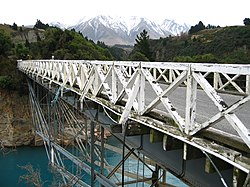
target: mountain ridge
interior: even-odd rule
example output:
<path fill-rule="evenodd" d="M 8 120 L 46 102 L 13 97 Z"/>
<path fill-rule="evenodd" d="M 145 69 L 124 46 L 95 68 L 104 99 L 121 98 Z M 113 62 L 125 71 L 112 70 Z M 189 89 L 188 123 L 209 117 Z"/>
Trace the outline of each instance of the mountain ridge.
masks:
<path fill-rule="evenodd" d="M 186 24 L 187 23 L 181 24 L 178 23 L 174 20 L 165 19 L 157 22 L 149 19 L 145 17 L 139 17 L 135 16 L 125 17 L 117 16 L 115 17 L 103 15 L 92 17 L 83 17 L 77 24 L 67 27 L 63 24 L 56 22 L 50 24 L 64 29 L 74 29 L 95 42 L 99 41 L 103 41 L 105 44 L 110 45 L 120 44 L 129 45 L 133 45 L 136 37 L 144 28 L 148 33 L 151 39 L 158 39 L 161 37 L 166 37 L 170 35 L 174 36 L 179 35 L 182 33 L 186 33 L 190 28 L 190 25 Z"/>

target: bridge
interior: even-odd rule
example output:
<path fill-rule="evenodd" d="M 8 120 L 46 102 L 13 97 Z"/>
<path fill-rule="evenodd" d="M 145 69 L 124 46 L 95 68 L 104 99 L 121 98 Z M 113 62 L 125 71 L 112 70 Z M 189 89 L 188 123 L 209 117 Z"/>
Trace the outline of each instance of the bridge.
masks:
<path fill-rule="evenodd" d="M 42 137 L 50 163 L 63 177 L 63 182 L 78 186 L 114 186 L 134 184 L 162 186 L 167 186 L 166 172 L 170 172 L 188 185 L 195 186 L 250 186 L 250 180 L 250 90 L 250 65 L 192 63 L 108 61 L 70 60 L 31 60 L 25 61 L 19 60 L 18 68 L 27 78 L 29 87 L 33 121 L 38 135 Z M 120 161 L 114 166 L 108 162 L 109 157 L 104 155 L 107 149 L 114 151 L 122 155 Z M 104 136 L 107 131 L 121 143 L 120 147 L 105 143 Z M 137 161 L 137 171 L 130 172 L 126 164 L 131 157 Z M 90 177 L 90 181 L 86 183 L 86 176 Z M 70 160 L 71 168 L 67 168 Z"/>

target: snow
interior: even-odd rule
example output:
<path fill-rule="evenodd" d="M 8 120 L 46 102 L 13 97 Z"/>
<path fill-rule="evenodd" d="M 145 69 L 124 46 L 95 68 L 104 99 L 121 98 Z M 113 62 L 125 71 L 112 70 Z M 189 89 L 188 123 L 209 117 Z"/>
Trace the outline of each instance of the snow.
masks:
<path fill-rule="evenodd" d="M 69 27 L 69 25 L 65 24 L 55 21 L 52 22 L 48 24 L 54 26 L 55 26 L 62 29 L 65 29 Z"/>
<path fill-rule="evenodd" d="M 181 33 L 182 32 L 186 32 L 189 30 L 190 26 L 187 24 L 180 24 L 173 20 L 168 19 L 153 21 L 149 19 L 144 17 L 132 16 L 125 17 L 119 16 L 114 16 L 101 15 L 97 16 L 87 16 L 81 17 L 83 18 L 78 21 L 78 23 L 73 26 L 69 28 L 77 28 L 81 30 L 84 30 L 88 25 L 92 27 L 95 31 L 96 32 L 98 32 L 98 28 L 102 25 L 107 28 L 112 30 L 118 33 L 129 36 L 132 31 L 137 31 L 141 29 L 142 27 L 146 29 L 150 30 L 158 34 L 162 37 L 166 33 L 172 33 L 173 35 L 177 35 Z M 54 22 L 50 25 L 55 25 L 61 28 L 68 28 L 70 27 L 69 26 L 62 24 L 58 22 Z"/>

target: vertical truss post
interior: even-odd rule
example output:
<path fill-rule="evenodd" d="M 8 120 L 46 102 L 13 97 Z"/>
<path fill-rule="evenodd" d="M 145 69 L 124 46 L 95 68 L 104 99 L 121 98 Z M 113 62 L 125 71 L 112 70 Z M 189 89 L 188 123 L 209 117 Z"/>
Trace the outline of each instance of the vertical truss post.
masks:
<path fill-rule="evenodd" d="M 163 174 L 162 181 L 164 183 L 166 183 L 166 170 L 163 170 Z"/>
<path fill-rule="evenodd" d="M 39 97 L 39 85 L 38 84 L 34 84 L 36 85 L 36 97 L 38 101 L 40 100 Z M 35 86 L 34 89 L 35 91 Z M 34 80 L 34 82 L 35 82 L 35 81 Z"/>
<path fill-rule="evenodd" d="M 88 154 L 88 121 L 89 120 L 85 119 L 85 142 L 86 154 L 86 158 Z"/>
<path fill-rule="evenodd" d="M 58 89 L 60 89 L 60 97 L 62 98 L 64 95 L 64 87 L 62 86 Z"/>
<path fill-rule="evenodd" d="M 48 90 L 47 103 L 47 112 L 48 110 L 47 115 L 47 119 L 49 131 L 48 133 L 49 139 L 50 154 L 50 158 L 49 159 L 51 163 L 52 161 L 52 155 L 55 155 L 53 154 L 52 153 L 52 148 L 53 150 L 52 143 L 52 137 L 53 139 L 52 134 L 52 130 L 51 123 L 52 125 L 51 120 L 51 95 L 50 90 Z"/>
<path fill-rule="evenodd" d="M 118 86 L 116 74 L 115 70 L 115 66 L 113 62 L 112 71 L 112 78 L 111 76 L 112 80 L 112 93 L 114 101 L 116 101 L 118 93 L 118 87 L 116 86 Z"/>
<path fill-rule="evenodd" d="M 157 69 L 155 68 L 153 68 L 153 76 L 156 81 L 157 78 Z"/>
<path fill-rule="evenodd" d="M 171 68 L 169 71 L 169 75 L 168 79 L 169 77 L 169 82 L 172 83 L 173 81 L 173 76 L 174 72 Z"/>
<path fill-rule="evenodd" d="M 188 134 L 194 129 L 195 120 L 196 112 L 196 105 L 197 87 L 197 83 L 192 74 L 191 66 L 190 65 L 188 70 L 187 77 L 187 82 L 186 99 L 186 105 L 185 128 L 185 133 Z"/>
<path fill-rule="evenodd" d="M 93 73 L 95 74 L 91 76 L 94 76 L 94 80 L 93 84 L 94 88 L 93 88 L 95 95 L 97 93 L 99 86 L 99 75 L 97 70 L 97 66 L 99 65 L 94 65 L 93 63 L 95 73 Z M 102 70 L 102 67 L 101 68 Z"/>
<path fill-rule="evenodd" d="M 132 75 L 132 67 L 128 67 L 128 74 L 130 78 Z"/>
<path fill-rule="evenodd" d="M 248 94 L 249 96 L 250 92 L 250 75 L 246 75 L 246 94 Z"/>
<path fill-rule="evenodd" d="M 101 130 L 101 174 L 104 175 L 104 127 L 100 126 Z"/>
<path fill-rule="evenodd" d="M 91 186 L 94 186 L 95 177 L 94 168 L 95 165 L 94 160 L 94 134 L 95 124 L 92 120 L 90 124 L 91 126 L 91 151 L 90 149 L 91 157 Z"/>
<path fill-rule="evenodd" d="M 84 101 L 80 100 L 80 111 L 83 112 L 83 102 Z"/>
<path fill-rule="evenodd" d="M 51 146 L 51 164 L 54 165 L 54 149 L 52 145 Z"/>
<path fill-rule="evenodd" d="M 219 73 L 215 72 L 214 71 L 214 75 L 213 86 L 216 91 L 219 87 Z"/>
<path fill-rule="evenodd" d="M 139 71 L 138 71 L 140 75 L 140 83 L 139 87 L 140 86 L 139 90 L 138 107 L 138 113 L 141 114 L 145 107 L 145 78 L 142 72 L 142 69 L 141 64 L 140 62 Z"/>

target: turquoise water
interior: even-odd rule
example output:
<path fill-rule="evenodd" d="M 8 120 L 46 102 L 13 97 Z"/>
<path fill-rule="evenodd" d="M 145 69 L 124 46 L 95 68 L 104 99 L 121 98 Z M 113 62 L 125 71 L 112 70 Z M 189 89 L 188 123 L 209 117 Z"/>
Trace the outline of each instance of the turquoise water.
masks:
<path fill-rule="evenodd" d="M 20 180 L 20 176 L 27 174 L 27 171 L 19 167 L 31 164 L 35 170 L 40 170 L 41 177 L 43 182 L 44 182 L 43 186 L 45 187 L 50 186 L 53 180 L 52 174 L 49 169 L 47 156 L 44 147 L 32 147 L 26 146 L 28 147 L 20 147 L 15 150 L 7 150 L 10 152 L 6 153 L 0 152 L 0 187 L 26 187 L 27 185 L 25 182 Z M 111 151 L 105 151 L 105 156 L 109 162 L 111 161 L 115 164 L 121 160 L 121 156 Z M 167 177 L 168 183 L 172 183 L 174 185 L 183 187 L 187 186 L 178 180 L 172 175 L 168 172 Z M 137 165 L 137 160 L 129 159 L 127 163 L 127 167 L 130 167 L 132 172 L 136 173 Z M 90 180 L 85 178 L 85 183 Z M 139 169 L 142 170 L 142 164 Z M 145 184 L 144 186 L 150 186 Z M 131 186 L 136 186 L 134 185 L 128 185 Z M 142 185 L 137 185 L 140 186 Z"/>
<path fill-rule="evenodd" d="M 9 149 L 7 153 L 1 152 L 0 155 L 0 187 L 14 187 L 18 186 L 22 187 L 26 187 L 27 185 L 24 181 L 20 181 L 19 176 L 23 175 L 28 173 L 23 169 L 19 166 L 24 166 L 29 164 L 33 165 L 34 170 L 35 169 L 39 169 L 41 174 L 42 181 L 46 182 L 45 183 L 44 186 L 49 186 L 50 182 L 48 181 L 52 181 L 52 176 L 48 169 L 48 161 L 46 153 L 44 148 L 42 147 L 30 147 L 26 146 L 28 147 L 21 147 L 14 150 Z"/>

